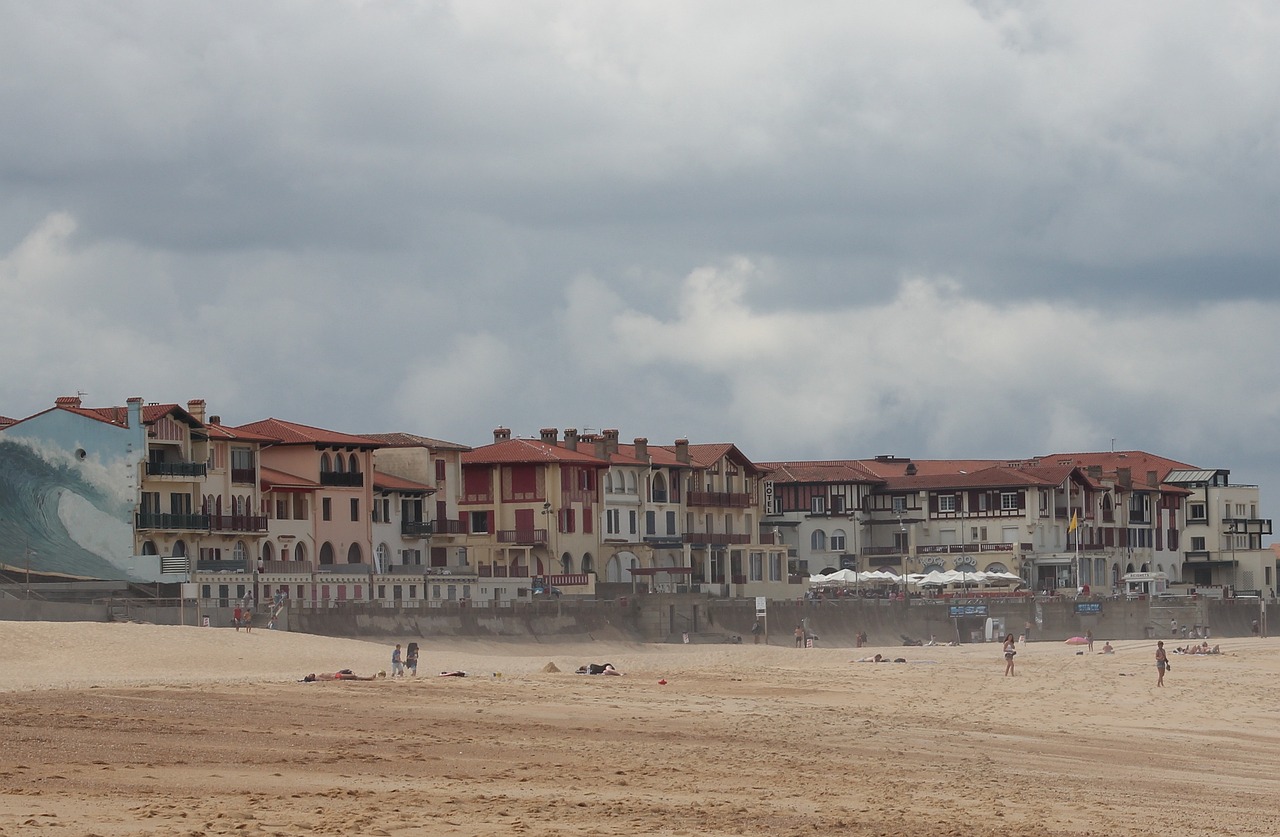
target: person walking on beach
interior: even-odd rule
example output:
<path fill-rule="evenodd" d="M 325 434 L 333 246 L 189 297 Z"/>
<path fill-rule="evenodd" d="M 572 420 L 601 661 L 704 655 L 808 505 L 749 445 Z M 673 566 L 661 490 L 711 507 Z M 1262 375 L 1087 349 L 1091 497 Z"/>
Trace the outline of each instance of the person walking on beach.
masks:
<path fill-rule="evenodd" d="M 1028 620 L 1024 625 L 1023 642 L 1025 643 L 1030 641 L 1032 632 L 1032 623 Z"/>
<path fill-rule="evenodd" d="M 1014 676 L 1014 658 L 1017 652 L 1015 639 L 1013 633 L 1008 633 L 1005 638 L 1003 644 L 1003 653 L 1006 663 L 1005 676 Z"/>
<path fill-rule="evenodd" d="M 759 644 L 763 629 L 762 625 L 759 619 L 756 619 L 751 629 L 754 644 Z"/>
<path fill-rule="evenodd" d="M 1093 637 L 1092 630 L 1088 629 L 1085 634 L 1086 643 L 1088 652 L 1091 653 L 1093 652 Z"/>
<path fill-rule="evenodd" d="M 401 644 L 396 644 L 392 653 L 391 660 L 391 677 L 403 677 L 404 672 L 402 660 Z"/>
<path fill-rule="evenodd" d="M 1171 636 L 1176 639 L 1178 636 L 1178 624 L 1176 618 L 1171 618 L 1170 623 L 1171 632 Z"/>
<path fill-rule="evenodd" d="M 1158 641 L 1155 656 L 1158 675 L 1157 686 L 1162 688 L 1166 670 L 1169 667 L 1167 654 L 1165 650 L 1163 641 Z"/>
<path fill-rule="evenodd" d="M 417 642 L 412 642 L 408 644 L 405 659 L 405 667 L 411 676 L 417 678 L 417 671 L 419 655 L 419 647 Z"/>
<path fill-rule="evenodd" d="M 805 633 L 803 626 L 798 624 L 795 629 L 794 634 L 796 647 L 801 649 L 804 645 Z"/>

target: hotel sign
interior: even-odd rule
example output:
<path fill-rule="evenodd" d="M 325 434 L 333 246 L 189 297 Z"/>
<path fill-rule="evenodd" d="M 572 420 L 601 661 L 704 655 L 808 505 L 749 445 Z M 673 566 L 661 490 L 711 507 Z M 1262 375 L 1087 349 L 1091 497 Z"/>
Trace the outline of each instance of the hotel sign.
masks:
<path fill-rule="evenodd" d="M 1096 615 L 1102 613 L 1102 602 L 1077 602 L 1075 605 L 1075 614 L 1091 614 Z"/>

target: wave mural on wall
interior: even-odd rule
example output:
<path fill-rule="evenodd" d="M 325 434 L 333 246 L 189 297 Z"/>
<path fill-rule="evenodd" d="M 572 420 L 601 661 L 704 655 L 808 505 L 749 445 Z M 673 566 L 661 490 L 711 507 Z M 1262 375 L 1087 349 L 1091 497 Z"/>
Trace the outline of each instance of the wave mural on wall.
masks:
<path fill-rule="evenodd" d="M 107 580 L 146 580 L 134 575 L 132 530 L 134 465 L 126 461 L 104 463 L 91 456 L 81 460 L 65 450 L 45 447 L 25 439 L 0 439 L 0 560 L 9 567 L 8 576 L 26 569 L 29 552 L 31 571 Z"/>

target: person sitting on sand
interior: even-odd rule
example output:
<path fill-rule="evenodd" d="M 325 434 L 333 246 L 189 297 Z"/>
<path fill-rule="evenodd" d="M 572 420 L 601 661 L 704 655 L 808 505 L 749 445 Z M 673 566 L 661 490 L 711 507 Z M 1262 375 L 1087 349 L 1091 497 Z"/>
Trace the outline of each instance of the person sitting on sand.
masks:
<path fill-rule="evenodd" d="M 385 676 L 385 672 L 380 672 L 376 675 L 364 677 L 356 675 L 349 669 L 345 669 L 332 673 L 309 674 L 299 682 L 332 681 L 372 681 Z"/>
<path fill-rule="evenodd" d="M 1106 641 L 1102 649 L 1101 653 L 1106 654 L 1114 654 L 1114 649 L 1110 642 Z"/>

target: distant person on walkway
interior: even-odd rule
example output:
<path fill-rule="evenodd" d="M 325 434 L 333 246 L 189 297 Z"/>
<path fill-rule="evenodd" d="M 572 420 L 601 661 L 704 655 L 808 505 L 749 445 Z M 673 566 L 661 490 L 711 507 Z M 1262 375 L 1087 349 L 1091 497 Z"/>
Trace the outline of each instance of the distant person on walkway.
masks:
<path fill-rule="evenodd" d="M 1260 626 L 1258 620 L 1253 620 L 1252 625 L 1252 632 L 1255 637 L 1260 637 Z"/>
<path fill-rule="evenodd" d="M 1171 636 L 1176 639 L 1178 636 L 1178 624 L 1176 618 L 1171 618 L 1170 623 L 1171 632 Z"/>
<path fill-rule="evenodd" d="M 1162 688 L 1166 670 L 1169 668 L 1168 658 L 1164 646 L 1163 641 L 1158 641 L 1155 657 L 1158 675 L 1157 686 Z"/>
<path fill-rule="evenodd" d="M 236 607 L 233 612 L 233 624 L 237 632 L 240 630 L 243 612 L 241 607 Z"/>
<path fill-rule="evenodd" d="M 1091 653 L 1093 652 L 1093 635 L 1091 629 L 1086 631 L 1085 636 L 1087 648 L 1087 651 Z"/>
<path fill-rule="evenodd" d="M 404 673 L 404 669 L 402 661 L 402 652 L 400 644 L 396 644 L 391 656 L 391 677 L 403 677 Z"/>
<path fill-rule="evenodd" d="M 1029 642 L 1031 638 L 1032 632 L 1032 623 L 1028 620 L 1024 625 L 1023 639 L 1024 643 Z"/>
<path fill-rule="evenodd" d="M 1014 676 L 1014 660 L 1016 653 L 1016 643 L 1013 633 L 1008 633 L 1004 639 L 1003 648 L 1003 653 L 1006 663 L 1005 676 Z"/>
<path fill-rule="evenodd" d="M 795 641 L 795 647 L 800 648 L 804 647 L 805 636 L 805 632 L 802 625 L 797 625 L 794 631 Z"/>
<path fill-rule="evenodd" d="M 763 632 L 763 627 L 759 619 L 756 619 L 751 629 L 754 644 L 759 644 L 761 636 Z"/>

